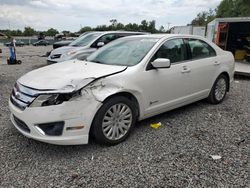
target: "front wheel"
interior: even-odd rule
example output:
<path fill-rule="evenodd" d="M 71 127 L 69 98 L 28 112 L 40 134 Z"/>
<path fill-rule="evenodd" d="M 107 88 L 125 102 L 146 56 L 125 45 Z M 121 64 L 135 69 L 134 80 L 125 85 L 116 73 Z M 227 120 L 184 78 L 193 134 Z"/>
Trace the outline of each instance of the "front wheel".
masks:
<path fill-rule="evenodd" d="M 224 75 L 223 74 L 219 76 L 216 80 L 210 92 L 208 99 L 209 102 L 213 104 L 217 104 L 221 103 L 224 99 L 226 95 L 228 88 L 228 84 L 229 86 L 228 82 L 229 82 L 228 78 Z"/>
<path fill-rule="evenodd" d="M 136 121 L 136 107 L 133 102 L 125 97 L 121 96 L 117 96 L 110 99 L 105 102 L 104 103 L 97 113 L 94 119 L 92 126 L 93 135 L 98 143 L 102 144 L 113 145 L 117 144 L 125 140 L 129 135 Z"/>

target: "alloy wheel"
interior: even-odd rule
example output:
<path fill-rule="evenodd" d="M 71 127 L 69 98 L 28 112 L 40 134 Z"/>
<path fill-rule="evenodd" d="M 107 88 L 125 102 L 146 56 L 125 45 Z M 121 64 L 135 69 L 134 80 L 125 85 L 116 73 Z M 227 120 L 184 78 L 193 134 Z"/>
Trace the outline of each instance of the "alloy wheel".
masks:
<path fill-rule="evenodd" d="M 215 96 L 216 100 L 221 101 L 224 97 L 226 93 L 226 87 L 227 89 L 226 82 L 226 81 L 223 77 L 219 79 L 216 84 L 215 89 Z"/>
<path fill-rule="evenodd" d="M 114 140 L 113 141 L 121 139 L 124 135 L 125 136 L 131 127 L 133 118 L 132 111 L 128 105 L 121 103 L 114 105 L 109 108 L 104 116 L 102 124 L 102 129 L 104 136 L 110 140 Z"/>

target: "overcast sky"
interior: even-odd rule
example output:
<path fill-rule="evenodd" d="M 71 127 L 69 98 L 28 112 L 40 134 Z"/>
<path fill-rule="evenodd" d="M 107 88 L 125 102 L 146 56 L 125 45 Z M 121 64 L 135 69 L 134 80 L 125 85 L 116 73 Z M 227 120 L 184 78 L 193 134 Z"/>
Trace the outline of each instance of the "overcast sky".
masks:
<path fill-rule="evenodd" d="M 142 19 L 151 20 L 156 20 L 157 27 L 163 25 L 166 29 L 169 22 L 172 26 L 170 27 L 178 25 L 185 25 L 191 22 L 198 12 L 211 8 L 214 9 L 219 4 L 221 0 L 0 0 L 0 29 L 22 29 L 26 26 L 30 26 L 38 30 L 46 30 L 52 27 L 57 29 L 60 31 L 64 30 L 77 31 L 83 26 L 94 26 L 104 24 L 109 24 L 109 19 L 117 19 L 118 21 L 126 24 L 130 22 L 140 23 Z"/>

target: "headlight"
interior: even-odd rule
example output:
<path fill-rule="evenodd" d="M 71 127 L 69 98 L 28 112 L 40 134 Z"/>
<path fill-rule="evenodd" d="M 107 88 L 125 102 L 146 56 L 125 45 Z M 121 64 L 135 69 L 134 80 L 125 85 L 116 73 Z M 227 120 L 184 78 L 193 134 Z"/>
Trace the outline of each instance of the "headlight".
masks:
<path fill-rule="evenodd" d="M 81 95 L 81 93 L 82 92 L 78 91 L 77 92 L 65 94 L 48 94 L 40 95 L 31 103 L 30 107 L 41 107 L 46 106 L 57 105 L 61 104 L 66 101 L 69 101 L 71 99 Z"/>

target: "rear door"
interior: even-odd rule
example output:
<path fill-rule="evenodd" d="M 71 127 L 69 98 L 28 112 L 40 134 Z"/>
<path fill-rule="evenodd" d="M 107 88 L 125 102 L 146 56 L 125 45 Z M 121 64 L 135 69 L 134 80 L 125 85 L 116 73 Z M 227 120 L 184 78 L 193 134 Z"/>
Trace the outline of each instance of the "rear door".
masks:
<path fill-rule="evenodd" d="M 197 39 L 191 39 L 193 38 L 189 39 L 185 39 L 185 43 L 187 44 L 189 53 L 189 60 L 186 66 L 190 71 L 190 83 L 192 83 L 192 87 L 189 88 L 189 93 L 193 95 L 194 99 L 196 97 L 204 97 L 209 94 L 210 91 L 213 84 L 214 79 L 216 75 L 216 70 L 220 66 L 220 62 L 217 59 L 215 50 L 208 44 L 205 41 Z"/>

